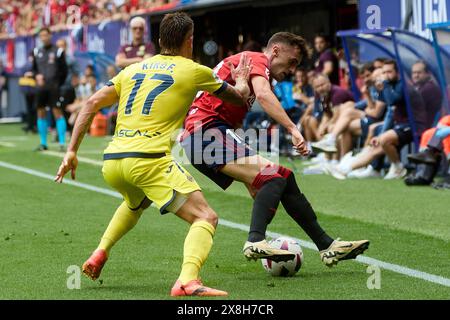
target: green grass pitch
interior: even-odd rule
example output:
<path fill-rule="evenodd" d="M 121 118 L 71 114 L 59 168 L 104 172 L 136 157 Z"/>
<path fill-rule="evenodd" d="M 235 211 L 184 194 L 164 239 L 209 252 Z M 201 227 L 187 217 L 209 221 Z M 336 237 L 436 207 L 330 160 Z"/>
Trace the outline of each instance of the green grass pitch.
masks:
<path fill-rule="evenodd" d="M 122 200 L 111 196 L 69 185 L 58 185 L 49 180 L 0 166 L 0 280 L 0 299 L 170 299 L 169 291 L 177 277 L 181 266 L 183 241 L 189 226 L 171 214 L 161 216 L 156 209 L 150 208 L 144 214 L 136 227 L 115 246 L 99 281 L 94 282 L 81 275 L 80 289 L 68 289 L 67 282 L 72 273 L 66 273 L 69 266 L 80 266 L 96 246 L 113 213 Z M 438 276 L 450 283 L 450 193 L 426 187 L 408 188 L 401 181 L 357 180 L 338 181 L 328 176 L 304 176 L 297 174 L 300 186 L 316 210 L 320 222 L 331 236 L 346 239 L 370 239 L 371 245 L 364 255 L 384 262 Z M 220 225 L 215 236 L 213 248 L 201 275 L 206 284 L 229 291 L 231 299 L 450 299 L 450 287 L 381 268 L 380 289 L 368 289 L 367 264 L 346 260 L 331 270 L 323 266 L 316 251 L 303 247 L 305 260 L 300 272 L 293 278 L 273 278 L 264 271 L 260 262 L 247 262 L 241 252 L 247 232 Z M 38 141 L 37 136 L 23 135 L 18 125 L 0 125 L 0 161 L 54 175 L 61 158 L 32 152 Z M 186 166 L 202 187 L 208 201 L 223 220 L 249 225 L 252 203 L 244 187 L 235 182 L 228 192 L 223 192 L 191 167 Z M 310 241 L 306 235 L 289 217 L 280 206 L 277 215 L 269 227 L 270 231 Z M 78 170 L 77 181 L 102 188 L 109 188 L 103 180 L 100 166 L 81 162 Z M 78 156 L 100 161 L 102 151 L 109 139 L 86 137 Z M 50 150 L 57 150 L 57 144 L 50 144 Z"/>

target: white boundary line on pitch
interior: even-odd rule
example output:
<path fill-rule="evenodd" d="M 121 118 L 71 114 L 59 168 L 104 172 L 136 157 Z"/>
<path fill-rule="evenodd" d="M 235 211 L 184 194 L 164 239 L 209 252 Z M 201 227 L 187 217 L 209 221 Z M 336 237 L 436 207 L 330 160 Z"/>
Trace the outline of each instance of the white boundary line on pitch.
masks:
<path fill-rule="evenodd" d="M 0 141 L 0 146 L 14 148 L 16 145 L 13 143 L 4 141 Z"/>
<path fill-rule="evenodd" d="M 423 280 L 444 286 L 450 287 L 450 279 L 406 267 L 399 265 L 389 263 L 365 256 L 358 256 L 355 260 L 361 263 L 370 265 L 374 265 L 386 270 L 405 275 L 409 277 L 415 278 Z M 35 170 L 1 161 L 0 162 L 0 167 L 9 169 L 35 176 L 54 181 L 54 176 Z M 63 183 L 107 195 L 117 198 L 122 199 L 120 193 L 107 189 L 98 187 L 83 183 L 65 179 Z M 219 224 L 228 227 L 248 232 L 249 230 L 249 226 L 222 219 L 219 219 Z M 296 240 L 302 245 L 300 246 L 317 251 L 316 246 L 311 242 L 287 236 Z M 276 238 L 282 236 L 286 236 L 282 234 L 268 231 L 267 235 Z"/>

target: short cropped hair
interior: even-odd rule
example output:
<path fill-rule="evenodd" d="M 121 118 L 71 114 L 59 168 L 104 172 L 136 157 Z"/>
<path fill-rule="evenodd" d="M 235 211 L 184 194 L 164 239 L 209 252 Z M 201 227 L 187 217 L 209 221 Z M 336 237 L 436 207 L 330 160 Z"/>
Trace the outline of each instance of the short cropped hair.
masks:
<path fill-rule="evenodd" d="M 160 25 L 160 31 L 159 35 L 160 39 L 160 44 L 162 49 L 171 50 L 179 50 L 181 47 L 189 32 L 193 31 L 194 25 L 193 21 L 186 13 L 182 12 L 178 12 L 165 15 Z"/>
<path fill-rule="evenodd" d="M 270 47 L 274 45 L 274 44 L 278 44 L 282 43 L 291 46 L 299 48 L 301 55 L 302 58 L 307 57 L 305 58 L 310 58 L 312 52 L 309 46 L 304 38 L 298 35 L 288 32 L 280 32 L 276 33 L 270 38 L 268 42 L 267 47 Z"/>
<path fill-rule="evenodd" d="M 416 61 L 414 64 L 413 62 L 413 66 L 416 65 L 420 64 L 423 65 L 424 69 L 424 70 L 427 74 L 429 71 L 426 63 L 422 60 L 420 60 Z"/>
<path fill-rule="evenodd" d="M 52 33 L 50 29 L 51 28 L 45 27 L 41 27 L 43 28 L 39 29 L 38 34 L 43 33 L 41 32 L 46 32 L 50 34 Z"/>
<path fill-rule="evenodd" d="M 398 67 L 396 61 L 392 59 L 386 59 L 384 62 L 385 66 L 386 64 L 389 65 L 393 65 L 396 72 L 398 72 Z"/>
<path fill-rule="evenodd" d="M 362 74 L 367 71 L 369 71 L 371 73 L 373 72 L 375 68 L 374 69 L 374 64 L 371 62 L 369 62 L 365 64 L 360 68 L 360 74 Z"/>

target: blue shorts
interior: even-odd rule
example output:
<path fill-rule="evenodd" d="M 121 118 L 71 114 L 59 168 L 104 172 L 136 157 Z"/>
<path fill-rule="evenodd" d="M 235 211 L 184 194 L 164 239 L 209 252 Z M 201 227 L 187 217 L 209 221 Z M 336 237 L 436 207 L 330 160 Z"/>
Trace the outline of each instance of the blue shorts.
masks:
<path fill-rule="evenodd" d="M 181 141 L 181 145 L 185 151 L 186 155 L 193 166 L 200 172 L 208 177 L 224 190 L 228 188 L 233 183 L 234 179 L 220 172 L 220 169 L 226 164 L 240 158 L 252 156 L 257 154 L 254 150 L 249 147 L 241 138 L 234 133 L 234 129 L 229 125 L 221 122 L 210 124 L 198 131 L 186 137 Z"/>

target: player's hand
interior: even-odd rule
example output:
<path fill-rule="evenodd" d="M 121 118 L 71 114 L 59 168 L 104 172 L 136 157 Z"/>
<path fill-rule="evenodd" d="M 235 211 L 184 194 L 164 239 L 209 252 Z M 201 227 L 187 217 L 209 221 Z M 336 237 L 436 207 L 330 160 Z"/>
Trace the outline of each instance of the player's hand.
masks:
<path fill-rule="evenodd" d="M 59 168 L 55 178 L 54 181 L 62 184 L 63 178 L 67 172 L 71 171 L 71 177 L 74 181 L 75 177 L 75 172 L 78 164 L 78 160 L 75 152 L 69 151 L 65 154 L 65 155 Z"/>
<path fill-rule="evenodd" d="M 298 152 L 303 156 L 307 156 L 309 153 L 309 149 L 308 149 L 304 138 L 298 129 L 294 129 L 291 133 L 292 137 L 292 141 L 293 145 L 297 152 Z"/>
<path fill-rule="evenodd" d="M 375 147 L 379 146 L 380 142 L 378 137 L 374 137 L 370 140 L 369 144 L 370 146 Z"/>
<path fill-rule="evenodd" d="M 252 68 L 252 59 L 248 57 L 247 53 L 242 53 L 244 54 L 241 54 L 239 63 L 237 67 L 235 69 L 231 62 L 228 62 L 228 66 L 230 69 L 231 76 L 234 81 L 242 80 L 243 81 L 248 82 Z"/>

